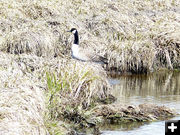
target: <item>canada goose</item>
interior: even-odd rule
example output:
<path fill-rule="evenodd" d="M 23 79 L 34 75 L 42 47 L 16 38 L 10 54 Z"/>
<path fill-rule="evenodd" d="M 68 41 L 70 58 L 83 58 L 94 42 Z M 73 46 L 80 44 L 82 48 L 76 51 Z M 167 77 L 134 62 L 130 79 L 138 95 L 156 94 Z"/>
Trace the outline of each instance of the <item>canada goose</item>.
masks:
<path fill-rule="evenodd" d="M 98 55 L 93 52 L 91 52 L 80 47 L 79 44 L 79 37 L 78 32 L 76 28 L 73 28 L 69 31 L 67 31 L 73 33 L 74 35 L 74 41 L 71 48 L 72 52 L 72 57 L 82 61 L 87 61 L 94 62 L 102 64 L 107 64 L 107 59 L 99 55 Z"/>

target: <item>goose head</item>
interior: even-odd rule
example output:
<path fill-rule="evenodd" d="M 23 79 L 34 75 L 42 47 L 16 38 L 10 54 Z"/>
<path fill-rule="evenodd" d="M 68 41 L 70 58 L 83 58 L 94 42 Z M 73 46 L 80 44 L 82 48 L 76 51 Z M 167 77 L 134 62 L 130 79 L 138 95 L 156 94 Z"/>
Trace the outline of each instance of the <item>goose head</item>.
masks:
<path fill-rule="evenodd" d="M 76 28 L 73 28 L 69 31 L 66 32 L 70 32 L 74 34 L 74 44 L 78 45 L 79 43 L 79 39 L 78 32 Z"/>
<path fill-rule="evenodd" d="M 75 28 L 73 28 L 69 31 L 66 32 L 72 32 L 70 33 L 76 34 L 77 33 L 77 29 Z"/>

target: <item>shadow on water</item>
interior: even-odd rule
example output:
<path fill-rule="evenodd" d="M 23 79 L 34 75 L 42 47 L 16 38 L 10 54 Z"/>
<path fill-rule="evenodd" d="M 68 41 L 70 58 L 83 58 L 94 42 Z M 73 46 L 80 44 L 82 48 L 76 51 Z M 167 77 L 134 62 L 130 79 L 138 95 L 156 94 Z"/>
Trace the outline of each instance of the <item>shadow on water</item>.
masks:
<path fill-rule="evenodd" d="M 126 104 L 137 105 L 145 103 L 155 104 L 160 105 L 164 105 L 173 109 L 180 113 L 180 72 L 178 71 L 160 71 L 158 72 L 145 75 L 127 75 L 119 76 L 114 78 L 110 78 L 109 81 L 111 84 L 113 88 L 112 94 L 116 96 L 117 100 L 116 103 L 122 103 Z M 149 134 L 153 135 L 157 134 L 164 135 L 164 121 L 158 121 L 156 122 L 142 123 L 136 122 L 124 123 L 126 124 L 121 123 L 117 125 L 111 124 L 104 125 L 101 129 L 101 130 L 104 135 L 108 134 L 109 135 L 119 135 L 117 134 L 126 135 L 137 134 L 138 132 L 138 135 Z M 180 119 L 179 115 L 177 117 L 172 119 Z"/>

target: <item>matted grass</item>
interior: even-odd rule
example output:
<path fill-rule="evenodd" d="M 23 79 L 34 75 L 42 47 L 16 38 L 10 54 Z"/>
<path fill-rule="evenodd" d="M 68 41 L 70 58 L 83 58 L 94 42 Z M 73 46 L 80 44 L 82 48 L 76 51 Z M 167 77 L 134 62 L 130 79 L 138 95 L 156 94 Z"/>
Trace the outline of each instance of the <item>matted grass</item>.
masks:
<path fill-rule="evenodd" d="M 30 75 L 26 75 L 29 73 L 25 73 L 25 66 L 21 63 L 17 62 L 13 55 L 8 55 L 4 53 L 0 52 L 0 134 L 16 134 L 20 135 L 25 134 L 44 134 L 48 133 L 44 124 L 44 119 L 43 117 L 45 109 L 46 109 L 43 91 L 38 85 L 39 85 L 38 79 L 35 78 Z"/>
<path fill-rule="evenodd" d="M 103 0 L 71 0 L 67 1 L 57 0 L 7 0 L 5 1 L 0 1 L 0 69 L 1 74 L 0 79 L 1 84 L 0 89 L 0 102 L 1 106 L 0 119 L 0 132 L 3 134 L 9 133 L 26 134 L 30 133 L 39 134 L 47 134 L 46 126 L 51 134 L 62 133 L 57 128 L 59 124 L 56 120 L 60 117 L 59 115 L 67 113 L 67 120 L 73 110 L 67 111 L 66 106 L 63 113 L 63 105 L 73 106 L 78 109 L 85 109 L 96 104 L 95 99 L 105 98 L 108 94 L 109 86 L 105 77 L 105 73 L 100 68 L 93 65 L 89 66 L 85 63 L 70 60 L 71 56 L 70 46 L 72 42 L 73 36 L 65 32 L 75 26 L 80 32 L 80 45 L 108 58 L 108 65 L 107 70 L 114 70 L 122 73 L 126 72 L 139 73 L 154 71 L 160 68 L 167 68 L 172 69 L 180 67 L 180 43 L 179 39 L 180 29 L 180 25 L 179 21 L 180 15 L 180 1 L 162 0 L 121 0 L 117 1 Z M 46 99 L 49 108 L 46 111 L 45 104 L 45 98 L 43 94 L 45 89 L 48 90 Z M 43 114 L 47 111 L 47 118 L 43 118 Z M 59 110 L 58 106 L 61 106 L 61 110 Z M 54 118 L 55 122 L 50 120 Z M 44 121 L 47 120 L 45 126 Z"/>
<path fill-rule="evenodd" d="M 9 0 L 5 2 L 0 2 L 1 8 L 0 7 L 1 17 L 1 29 L 2 33 L 1 38 L 1 50 L 16 54 L 23 53 L 32 53 L 41 56 L 62 56 L 60 57 L 70 56 L 70 45 L 73 37 L 67 34 L 66 31 L 75 26 L 79 30 L 80 36 L 80 42 L 83 47 L 91 49 L 101 55 L 105 55 L 108 59 L 108 70 L 114 70 L 120 72 L 127 72 L 140 73 L 152 71 L 162 68 L 167 68 L 172 69 L 180 67 L 179 62 L 180 58 L 179 54 L 180 50 L 179 32 L 180 26 L 179 22 L 180 12 L 180 2 L 178 1 L 163 0 L 159 1 L 139 0 L 114 1 L 102 0 L 101 1 L 95 0 L 86 0 L 88 1 L 76 0 L 65 1 L 57 0 L 58 1 L 50 0 L 40 1 L 34 0 L 33 2 L 29 0 L 27 1 L 16 0 L 16 1 Z"/>
<path fill-rule="evenodd" d="M 1 51 L 0 56 L 1 65 L 0 63 L 0 71 L 1 75 L 0 78 L 1 82 L 0 91 L 0 107 L 1 105 L 0 114 L 0 123 L 1 127 L 0 130 L 0 134 L 46 134 L 48 133 L 53 134 L 66 134 L 69 128 L 62 122 L 59 120 L 64 118 L 71 119 L 71 114 L 78 108 L 82 111 L 90 107 L 97 105 L 98 102 L 103 102 L 108 98 L 110 91 L 110 87 L 107 81 L 105 72 L 101 66 L 96 64 L 88 65 L 88 63 L 80 62 L 73 60 L 62 59 L 60 60 L 56 58 L 52 59 L 39 57 L 35 55 L 28 55 L 26 54 L 18 55 L 3 53 Z"/>

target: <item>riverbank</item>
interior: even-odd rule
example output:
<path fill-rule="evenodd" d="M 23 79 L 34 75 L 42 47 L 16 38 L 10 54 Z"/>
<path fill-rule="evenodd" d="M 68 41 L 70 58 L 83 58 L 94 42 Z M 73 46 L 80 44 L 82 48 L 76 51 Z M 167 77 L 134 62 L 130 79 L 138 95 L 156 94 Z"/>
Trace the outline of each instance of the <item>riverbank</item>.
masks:
<path fill-rule="evenodd" d="M 107 81 L 105 71 L 98 65 L 91 65 L 73 60 L 62 59 L 60 60 L 57 58 L 51 59 L 35 56 L 37 55 L 26 55 L 28 54 L 17 55 L 0 52 L 0 58 L 1 62 L 0 67 L 1 77 L 0 75 L 1 85 L 1 105 L 1 113 L 0 111 L 1 120 L 0 124 L 2 133 L 13 133 L 22 134 L 26 133 L 43 134 L 48 134 L 46 133 L 54 134 L 58 132 L 65 134 L 71 128 L 65 126 L 70 124 L 66 123 L 66 118 L 73 122 L 75 122 L 73 117 L 70 116 L 79 109 L 83 112 L 90 107 L 96 106 L 98 102 L 106 102 L 110 103 L 114 100 L 112 95 L 110 95 L 110 86 Z M 64 121 L 66 124 L 59 125 L 59 121 Z M 56 123 L 58 123 L 56 128 Z M 12 127 L 16 126 L 16 128 Z"/>
<path fill-rule="evenodd" d="M 141 105 L 137 106 L 125 105 L 115 105 L 111 104 L 117 99 L 110 93 L 112 89 L 107 80 L 105 71 L 98 65 L 90 65 L 74 60 L 59 59 L 57 58 L 51 59 L 30 55 L 23 54 L 21 55 L 16 55 L 0 52 L 1 63 L 0 67 L 1 75 L 1 120 L 0 124 L 2 129 L 2 133 L 13 133 L 22 134 L 30 132 L 44 134 L 48 133 L 52 134 L 59 133 L 66 134 L 73 128 L 95 127 L 104 122 L 109 120 L 118 122 L 119 121 L 148 121 L 157 120 L 163 118 L 171 117 L 176 115 L 175 111 L 165 107 L 150 105 Z M 15 122 L 16 128 L 13 128 Z"/>
<path fill-rule="evenodd" d="M 176 1 L 171 2 L 167 1 L 157 1 L 153 2 L 149 1 L 109 1 L 105 0 L 101 1 L 80 1 L 82 0 L 58 1 L 50 0 L 46 1 L 28 0 L 26 1 L 12 0 L 0 2 L 0 61 L 1 103 L 0 122 L 2 134 L 7 133 L 27 134 L 25 133 L 44 134 L 67 133 L 73 124 L 80 126 L 86 127 L 98 124 L 99 121 L 104 121 L 109 112 L 113 110 L 110 103 L 116 100 L 111 93 L 111 87 L 107 80 L 107 75 L 103 68 L 98 65 L 81 62 L 71 59 L 71 51 L 70 49 L 72 38 L 66 31 L 75 26 L 79 30 L 81 46 L 105 56 L 108 60 L 108 65 L 105 70 L 121 73 L 131 72 L 132 73 L 145 73 L 155 71 L 161 68 L 172 69 L 179 69 L 180 65 L 180 50 L 179 31 L 180 25 L 178 20 L 180 11 L 179 10 L 180 3 Z M 107 110 L 107 114 L 105 113 L 90 121 L 89 118 L 93 117 L 91 110 L 103 106 Z M 173 116 L 176 114 L 167 108 L 161 108 L 164 110 L 159 110 L 155 107 L 159 113 L 166 112 L 163 116 Z M 139 107 L 127 106 L 125 110 L 132 110 Z M 116 113 L 125 115 L 121 110 L 117 110 Z M 106 110 L 99 110 L 100 113 Z M 136 114 L 133 112 L 132 117 Z"/>

